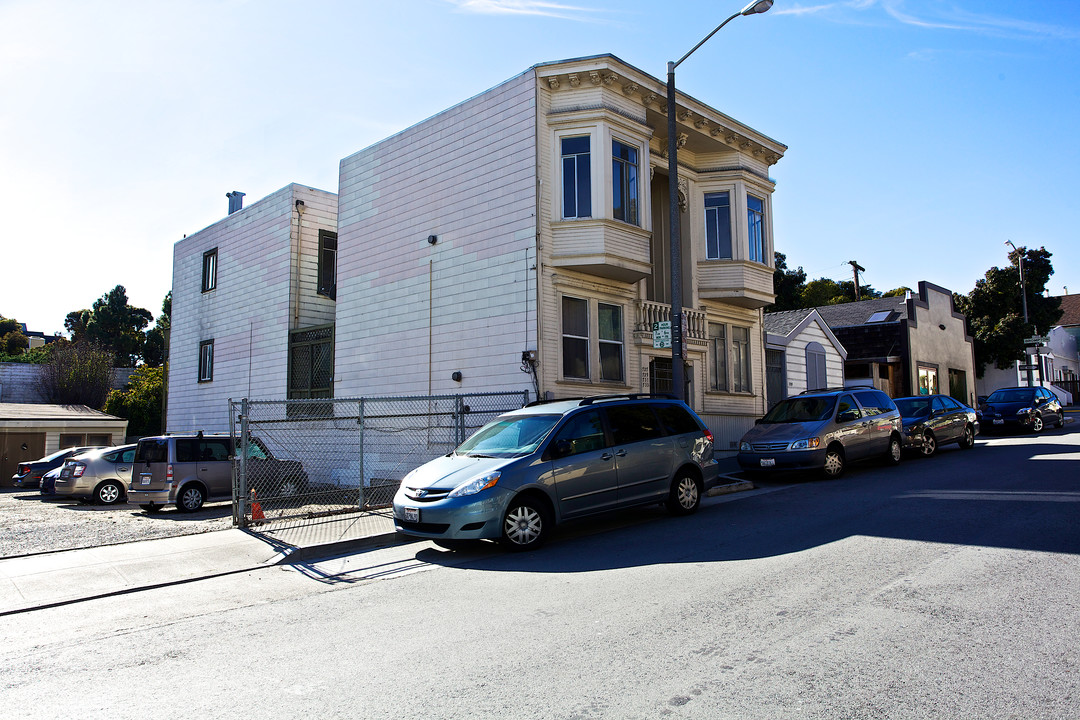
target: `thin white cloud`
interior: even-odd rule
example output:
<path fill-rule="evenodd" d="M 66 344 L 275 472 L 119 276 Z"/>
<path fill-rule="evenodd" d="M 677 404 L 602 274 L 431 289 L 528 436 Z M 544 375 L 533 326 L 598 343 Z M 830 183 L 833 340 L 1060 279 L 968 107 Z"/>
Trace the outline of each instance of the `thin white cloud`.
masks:
<path fill-rule="evenodd" d="M 584 14 L 597 12 L 590 8 L 540 0 L 446 0 L 462 11 L 475 14 L 498 15 L 521 15 L 554 17 L 564 19 L 571 19 L 584 20 L 588 19 Z"/>
<path fill-rule="evenodd" d="M 1080 28 L 1031 21 L 1023 18 L 988 15 L 967 11 L 957 5 L 924 7 L 906 0 L 836 0 L 838 1 L 808 5 L 794 4 L 773 9 L 774 14 L 798 15 L 822 15 L 838 21 L 851 21 L 856 13 L 875 11 L 905 25 L 933 30 L 944 30 L 1000 37 L 1023 39 L 1053 38 L 1058 39 L 1080 39 Z"/>

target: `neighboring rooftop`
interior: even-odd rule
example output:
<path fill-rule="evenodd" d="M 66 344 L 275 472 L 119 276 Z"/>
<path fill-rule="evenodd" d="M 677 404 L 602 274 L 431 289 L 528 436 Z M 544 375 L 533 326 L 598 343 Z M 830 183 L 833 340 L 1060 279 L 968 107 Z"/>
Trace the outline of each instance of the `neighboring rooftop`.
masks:
<path fill-rule="evenodd" d="M 1080 326 L 1080 295 L 1065 295 L 1057 297 L 1061 302 L 1061 307 L 1063 314 L 1057 325 L 1068 327 L 1075 326 Z"/>
<path fill-rule="evenodd" d="M 815 308 L 831 328 L 858 326 L 870 323 L 894 322 L 907 316 L 906 300 L 905 296 L 893 296 L 848 303 L 822 306 Z"/>
<path fill-rule="evenodd" d="M 0 420 L 9 421 L 29 421 L 78 420 L 95 421 L 110 420 L 123 421 L 123 419 L 100 411 L 94 410 L 84 405 L 67 405 L 24 403 L 0 403 Z"/>
<path fill-rule="evenodd" d="M 786 336 L 796 329 L 814 311 L 813 307 L 793 310 L 765 313 L 763 326 L 766 332 L 777 335 Z"/>

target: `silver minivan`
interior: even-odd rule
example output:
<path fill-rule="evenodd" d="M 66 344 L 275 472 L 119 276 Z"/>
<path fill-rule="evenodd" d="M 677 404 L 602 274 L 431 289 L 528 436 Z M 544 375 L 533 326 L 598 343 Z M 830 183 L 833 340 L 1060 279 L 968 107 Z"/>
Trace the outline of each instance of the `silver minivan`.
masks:
<path fill-rule="evenodd" d="M 713 457 L 713 435 L 687 405 L 673 399 L 637 394 L 542 402 L 502 415 L 482 428 L 451 453 L 420 466 L 404 477 L 392 504 L 397 531 L 451 547 L 462 540 L 497 539 L 512 550 L 530 550 L 542 544 L 553 526 L 565 520 L 636 505 L 662 503 L 675 515 L 696 512 L 702 494 L 716 483 L 719 468 Z"/>
<path fill-rule="evenodd" d="M 884 392 L 871 388 L 846 388 L 806 392 L 780 401 L 741 438 L 737 461 L 744 470 L 756 474 L 780 470 L 820 470 L 827 477 L 839 477 L 851 462 L 879 457 L 890 464 L 900 463 L 902 446 L 902 418 L 894 403 Z"/>

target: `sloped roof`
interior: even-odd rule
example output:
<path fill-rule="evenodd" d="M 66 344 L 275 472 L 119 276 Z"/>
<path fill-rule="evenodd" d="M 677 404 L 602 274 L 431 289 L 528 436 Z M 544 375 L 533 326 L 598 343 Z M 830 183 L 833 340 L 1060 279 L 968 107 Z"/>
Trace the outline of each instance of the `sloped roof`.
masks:
<path fill-rule="evenodd" d="M 885 311 L 894 311 L 900 313 L 894 320 L 907 317 L 906 299 L 903 295 L 892 297 L 876 298 L 863 301 L 822 306 L 815 308 L 831 328 L 846 327 L 862 325 L 875 313 Z"/>
<path fill-rule="evenodd" d="M 810 308 L 765 313 L 763 326 L 766 332 L 778 335 L 787 336 L 801 324 L 814 310 Z"/>
<path fill-rule="evenodd" d="M 0 420 L 24 420 L 47 421 L 61 420 L 68 421 L 124 421 L 123 419 L 82 405 L 65 405 L 22 403 L 0 403 Z"/>
<path fill-rule="evenodd" d="M 1080 326 L 1080 295 L 1057 296 L 1061 303 L 1061 307 L 1063 314 L 1058 324 L 1062 326 Z"/>

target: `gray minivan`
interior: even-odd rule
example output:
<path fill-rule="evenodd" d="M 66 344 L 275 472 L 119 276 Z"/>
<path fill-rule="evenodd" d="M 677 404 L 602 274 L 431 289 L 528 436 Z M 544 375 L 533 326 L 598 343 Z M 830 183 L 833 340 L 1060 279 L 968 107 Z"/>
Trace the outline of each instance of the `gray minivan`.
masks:
<path fill-rule="evenodd" d="M 894 403 L 884 392 L 871 388 L 846 388 L 806 392 L 780 401 L 741 438 L 737 461 L 744 470 L 757 474 L 780 470 L 820 470 L 828 477 L 839 477 L 850 462 L 879 457 L 890 464 L 900 463 L 902 446 L 902 418 Z"/>
<path fill-rule="evenodd" d="M 633 505 L 664 503 L 674 515 L 696 512 L 702 494 L 716 483 L 719 468 L 713 457 L 713 435 L 687 405 L 670 398 L 634 394 L 536 403 L 502 415 L 479 430 L 454 451 L 416 468 L 403 479 L 392 504 L 396 530 L 450 547 L 463 540 L 498 539 L 511 550 L 528 550 L 542 545 L 552 526 L 566 520 Z"/>
<path fill-rule="evenodd" d="M 127 495 L 129 504 L 138 504 L 148 512 L 154 512 L 169 504 L 174 504 L 181 512 L 195 512 L 208 500 L 232 499 L 234 445 L 232 436 L 199 433 L 142 438 L 137 445 Z M 248 474 L 251 485 L 262 497 L 293 496 L 305 491 L 308 479 L 299 461 L 276 459 L 259 439 L 253 437 L 248 445 Z"/>

